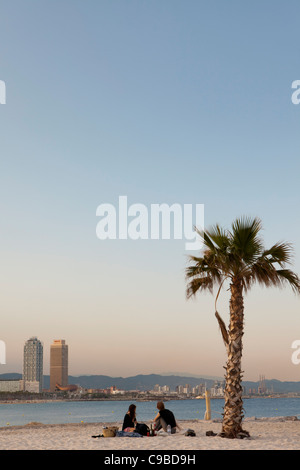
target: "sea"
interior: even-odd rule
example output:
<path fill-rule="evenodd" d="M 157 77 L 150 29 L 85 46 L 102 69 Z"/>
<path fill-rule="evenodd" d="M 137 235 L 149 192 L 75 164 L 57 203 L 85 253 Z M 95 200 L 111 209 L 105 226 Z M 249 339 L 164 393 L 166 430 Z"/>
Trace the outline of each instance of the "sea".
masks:
<path fill-rule="evenodd" d="M 83 423 L 109 423 L 122 421 L 131 403 L 136 404 L 137 418 L 138 422 L 146 422 L 154 418 L 157 414 L 156 401 L 64 401 L 5 403 L 0 403 L 0 427 L 23 425 L 33 422 L 48 424 Z M 259 398 L 244 399 L 244 418 L 251 418 L 296 416 L 300 419 L 300 397 L 276 398 Z M 185 400 L 170 400 L 165 403 L 166 408 L 171 409 L 178 420 L 203 420 L 206 408 L 205 399 L 187 399 Z M 222 419 L 222 415 L 224 403 L 223 399 L 212 399 L 211 404 L 211 419 Z"/>

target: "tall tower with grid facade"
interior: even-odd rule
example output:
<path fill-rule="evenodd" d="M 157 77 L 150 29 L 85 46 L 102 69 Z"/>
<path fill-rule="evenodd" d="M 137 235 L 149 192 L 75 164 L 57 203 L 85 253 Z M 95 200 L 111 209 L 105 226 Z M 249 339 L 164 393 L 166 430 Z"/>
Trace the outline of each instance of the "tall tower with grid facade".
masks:
<path fill-rule="evenodd" d="M 26 342 L 24 346 L 23 365 L 23 378 L 24 390 L 40 393 L 42 392 L 43 384 L 43 346 L 40 340 L 36 337 L 32 337 Z"/>

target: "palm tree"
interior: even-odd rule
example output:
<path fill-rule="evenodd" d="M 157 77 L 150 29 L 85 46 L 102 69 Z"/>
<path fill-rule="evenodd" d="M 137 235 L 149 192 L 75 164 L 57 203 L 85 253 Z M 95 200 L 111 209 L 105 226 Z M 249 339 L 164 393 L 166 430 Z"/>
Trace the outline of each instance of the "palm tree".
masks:
<path fill-rule="evenodd" d="M 224 230 L 217 224 L 209 230 L 198 232 L 202 239 L 204 248 L 201 257 L 190 256 L 190 265 L 186 270 L 187 288 L 186 293 L 188 298 L 195 296 L 197 292 L 208 291 L 212 293 L 214 286 L 218 288 L 215 305 L 221 289 L 225 281 L 229 282 L 230 298 L 230 319 L 228 329 L 216 309 L 215 313 L 227 351 L 224 398 L 225 400 L 221 436 L 229 438 L 239 438 L 248 437 L 249 433 L 242 429 L 243 414 L 241 361 L 242 357 L 242 341 L 244 330 L 244 294 L 256 283 L 267 287 L 274 286 L 280 287 L 288 283 L 296 293 L 300 293 L 300 278 L 285 266 L 291 263 L 292 248 L 288 243 L 277 243 L 269 249 L 264 248 L 260 235 L 262 227 L 260 219 L 254 218 L 240 218 L 233 222 L 231 230 Z"/>

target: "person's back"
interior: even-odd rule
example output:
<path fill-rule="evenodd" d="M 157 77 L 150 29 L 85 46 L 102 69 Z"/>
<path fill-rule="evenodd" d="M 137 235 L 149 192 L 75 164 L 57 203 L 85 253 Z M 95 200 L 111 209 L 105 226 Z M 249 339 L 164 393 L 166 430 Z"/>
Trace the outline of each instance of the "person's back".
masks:
<path fill-rule="evenodd" d="M 167 409 L 161 409 L 159 413 L 161 418 L 164 420 L 167 426 L 170 425 L 172 429 L 173 428 L 176 428 L 176 423 L 175 418 L 173 412 Z"/>
<path fill-rule="evenodd" d="M 132 404 L 129 407 L 128 411 L 125 416 L 124 419 L 123 423 L 122 430 L 129 430 L 133 431 L 136 425 L 136 405 Z"/>
<path fill-rule="evenodd" d="M 160 430 L 162 427 L 164 431 L 167 431 L 167 427 L 170 426 L 171 428 L 171 432 L 172 434 L 176 432 L 176 426 L 180 429 L 177 422 L 176 423 L 175 417 L 172 411 L 165 409 L 164 404 L 163 402 L 158 402 L 157 405 L 157 409 L 160 411 L 154 419 L 154 421 L 156 425 L 156 430 Z"/>

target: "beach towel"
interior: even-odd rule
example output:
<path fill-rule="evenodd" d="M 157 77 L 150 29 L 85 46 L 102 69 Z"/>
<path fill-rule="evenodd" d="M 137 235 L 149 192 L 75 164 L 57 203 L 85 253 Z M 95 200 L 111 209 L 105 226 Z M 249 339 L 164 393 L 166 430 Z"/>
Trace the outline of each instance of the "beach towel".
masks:
<path fill-rule="evenodd" d="M 135 432 L 133 432 L 117 431 L 116 433 L 116 437 L 144 437 L 140 434 Z"/>

